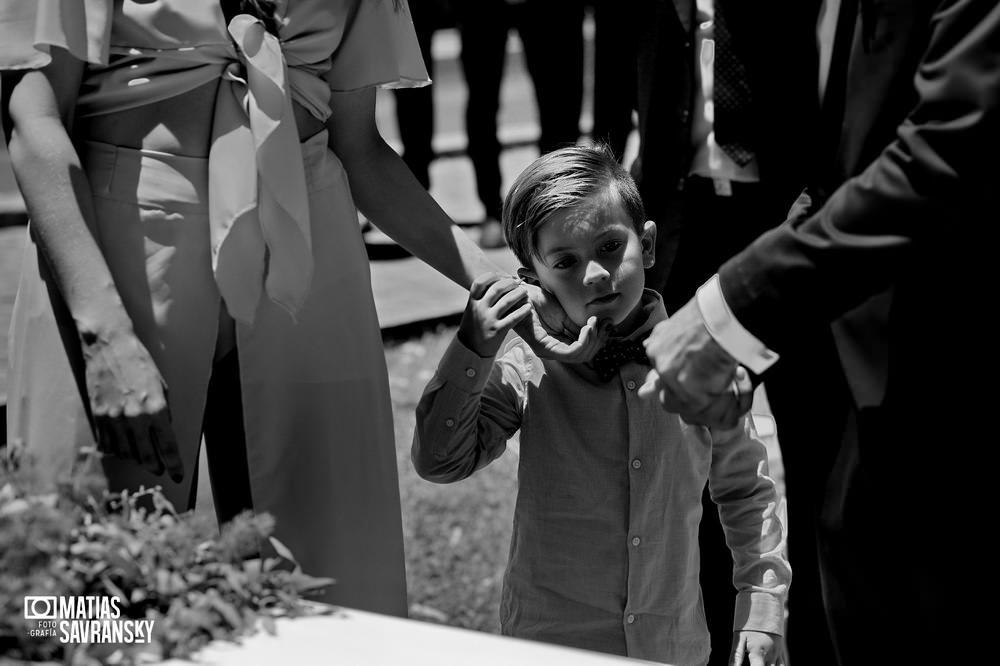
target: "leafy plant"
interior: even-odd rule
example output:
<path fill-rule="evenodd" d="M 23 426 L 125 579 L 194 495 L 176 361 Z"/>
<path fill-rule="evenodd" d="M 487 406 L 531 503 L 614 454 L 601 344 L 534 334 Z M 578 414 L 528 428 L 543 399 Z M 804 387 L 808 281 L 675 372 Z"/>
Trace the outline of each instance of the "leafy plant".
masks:
<path fill-rule="evenodd" d="M 261 628 L 273 633 L 275 617 L 328 612 L 329 607 L 307 601 L 306 597 L 334 582 L 304 574 L 286 547 L 271 536 L 275 523 L 269 515 L 242 514 L 219 530 L 212 520 L 199 513 L 178 513 L 157 487 L 131 493 L 108 494 L 100 476 L 79 472 L 57 484 L 56 492 L 44 492 L 36 469 L 20 447 L 9 446 L 9 451 L 0 450 L 0 654 L 27 660 L 58 660 L 72 665 L 121 664 L 188 656 L 211 640 L 236 640 Z M 28 595 L 119 597 L 122 619 L 153 619 L 152 643 L 145 645 L 62 644 L 58 637 L 29 635 L 34 621 L 24 619 L 24 597 Z M 78 469 L 94 469 L 94 464 L 83 464 Z M 93 460 L 94 452 L 84 452 Z"/>

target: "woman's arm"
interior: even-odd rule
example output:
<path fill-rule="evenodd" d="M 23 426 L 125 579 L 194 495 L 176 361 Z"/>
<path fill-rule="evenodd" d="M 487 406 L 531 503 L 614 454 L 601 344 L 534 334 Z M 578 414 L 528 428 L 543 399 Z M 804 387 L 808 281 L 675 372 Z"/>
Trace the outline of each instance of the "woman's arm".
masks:
<path fill-rule="evenodd" d="M 342 161 L 349 176 L 352 192 L 359 209 L 383 231 L 406 249 L 461 286 L 468 288 L 476 277 L 488 272 L 504 273 L 449 217 L 419 183 L 396 153 L 382 139 L 375 122 L 375 88 L 368 88 L 360 91 L 345 93 L 333 92 L 331 102 L 332 115 L 328 123 L 330 146 Z"/>
<path fill-rule="evenodd" d="M 29 70 L 18 78 L 6 74 L 3 85 L 9 90 L 10 152 L 12 166 L 29 213 L 33 235 L 77 329 L 86 368 L 86 385 L 98 443 L 104 452 L 135 458 L 157 474 L 165 468 L 177 479 L 184 473 L 170 424 L 162 378 L 147 350 L 134 334 L 131 321 L 124 308 L 106 262 L 93 236 L 94 211 L 86 175 L 68 133 L 85 65 L 58 48 L 52 48 L 52 63 L 40 70 Z"/>
<path fill-rule="evenodd" d="M 489 273 L 504 274 L 450 218 L 419 183 L 399 156 L 383 141 L 375 121 L 375 88 L 346 93 L 334 91 L 331 95 L 332 116 L 327 122 L 330 147 L 342 161 L 348 174 L 354 199 L 360 210 L 384 232 L 406 249 L 461 286 L 468 288 L 477 277 Z M 589 360 L 602 344 L 606 330 L 591 325 L 579 330 L 570 330 L 567 317 L 555 299 L 539 288 L 529 293 L 533 306 L 531 317 L 520 324 L 516 329 L 539 355 L 569 362 L 583 362 Z"/>

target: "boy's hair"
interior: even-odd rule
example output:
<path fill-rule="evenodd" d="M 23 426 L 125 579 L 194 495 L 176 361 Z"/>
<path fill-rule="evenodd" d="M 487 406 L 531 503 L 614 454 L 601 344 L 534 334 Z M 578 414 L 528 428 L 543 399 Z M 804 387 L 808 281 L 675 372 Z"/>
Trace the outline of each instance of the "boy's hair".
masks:
<path fill-rule="evenodd" d="M 523 266 L 530 269 L 537 254 L 536 236 L 539 229 L 552 214 L 576 206 L 593 195 L 603 191 L 616 196 L 632 220 L 637 233 L 642 234 L 645 221 L 645 211 L 636 184 L 627 171 L 621 166 L 609 146 L 599 143 L 593 146 L 570 146 L 542 155 L 526 168 L 515 180 L 504 201 L 502 215 L 502 226 L 505 240 Z"/>

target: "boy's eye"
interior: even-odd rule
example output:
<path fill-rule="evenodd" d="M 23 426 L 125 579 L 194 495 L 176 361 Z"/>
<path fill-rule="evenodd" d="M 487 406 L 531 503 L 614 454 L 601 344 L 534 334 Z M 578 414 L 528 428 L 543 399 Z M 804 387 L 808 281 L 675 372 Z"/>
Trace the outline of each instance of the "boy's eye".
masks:
<path fill-rule="evenodd" d="M 606 243 L 602 246 L 602 252 L 614 252 L 624 246 L 624 243 L 620 240 L 613 240 Z"/>
<path fill-rule="evenodd" d="M 553 265 L 553 269 L 563 269 L 571 267 L 575 262 L 572 257 L 563 257 L 556 261 Z"/>

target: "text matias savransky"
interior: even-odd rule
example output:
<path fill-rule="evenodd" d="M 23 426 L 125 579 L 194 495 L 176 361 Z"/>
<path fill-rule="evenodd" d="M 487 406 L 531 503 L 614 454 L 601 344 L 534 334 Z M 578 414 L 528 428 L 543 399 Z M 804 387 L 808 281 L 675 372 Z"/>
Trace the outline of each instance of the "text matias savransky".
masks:
<path fill-rule="evenodd" d="M 26 596 L 24 600 L 24 616 L 26 620 L 35 621 L 36 626 L 28 630 L 29 635 L 37 637 L 57 637 L 61 643 L 85 644 L 116 644 L 151 643 L 154 620 L 122 618 L 120 596 Z"/>

